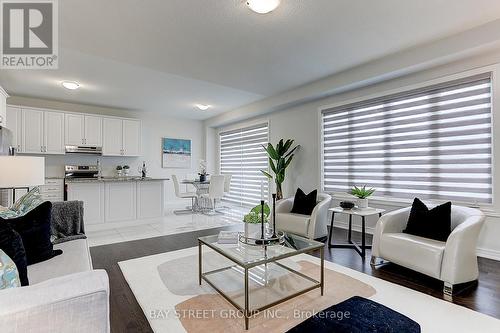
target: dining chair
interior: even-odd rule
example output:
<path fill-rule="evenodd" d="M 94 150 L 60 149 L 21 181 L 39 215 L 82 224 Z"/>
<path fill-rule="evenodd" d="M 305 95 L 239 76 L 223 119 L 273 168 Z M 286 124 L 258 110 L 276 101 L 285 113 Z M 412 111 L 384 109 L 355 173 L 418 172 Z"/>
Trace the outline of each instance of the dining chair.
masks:
<path fill-rule="evenodd" d="M 197 197 L 197 194 L 194 192 L 181 192 L 180 189 L 180 185 L 176 175 L 172 175 L 173 185 L 174 183 L 174 189 L 176 197 L 184 199 L 191 199 L 191 209 L 178 210 L 174 210 L 174 214 L 182 214 L 193 213 L 194 211 L 194 201 Z"/>
<path fill-rule="evenodd" d="M 224 177 L 225 177 L 224 186 L 224 194 L 228 194 L 230 191 L 230 186 L 232 178 L 232 174 L 225 174 Z M 226 209 L 231 209 L 231 207 L 227 206 L 223 206 L 222 208 L 228 210 Z"/>
<path fill-rule="evenodd" d="M 213 215 L 216 214 L 223 214 L 223 212 L 217 211 L 216 208 L 217 200 L 221 200 L 224 195 L 225 183 L 225 176 L 219 175 L 211 177 L 209 186 L 208 193 L 199 195 L 202 198 L 209 199 L 212 204 L 211 210 L 203 213 Z"/>

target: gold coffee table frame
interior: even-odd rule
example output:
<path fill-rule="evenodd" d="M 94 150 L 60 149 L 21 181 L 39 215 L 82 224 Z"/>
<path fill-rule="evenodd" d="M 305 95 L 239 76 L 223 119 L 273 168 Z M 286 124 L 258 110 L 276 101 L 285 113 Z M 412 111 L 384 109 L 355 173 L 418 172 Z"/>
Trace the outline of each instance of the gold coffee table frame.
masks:
<path fill-rule="evenodd" d="M 217 244 L 218 235 L 198 237 L 198 245 L 199 285 L 201 285 L 203 280 L 209 284 L 214 289 L 225 299 L 238 310 L 243 313 L 245 321 L 245 330 L 247 330 L 249 325 L 249 319 L 252 315 L 315 289 L 319 288 L 323 297 L 324 292 L 324 244 L 316 241 L 293 235 L 288 235 L 287 239 L 291 242 L 287 242 L 283 245 L 273 245 L 276 246 L 284 246 L 291 250 L 290 252 L 268 257 L 268 248 L 263 246 L 265 255 L 252 261 L 246 261 L 239 258 L 229 251 L 225 250 L 224 245 Z M 272 263 L 300 277 L 313 283 L 312 286 L 299 290 L 289 295 L 278 300 L 264 305 L 255 309 L 250 309 L 249 304 L 249 270 L 254 267 L 268 264 Z M 228 295 L 207 278 L 211 274 L 223 272 L 231 269 L 236 266 L 243 267 L 244 272 L 243 276 L 244 280 L 244 307 L 241 306 Z M 280 260 L 302 254 L 314 252 L 320 250 L 320 282 L 300 272 L 278 262 Z M 204 245 L 236 264 L 231 266 L 203 272 L 203 255 L 202 246 Z M 293 248 L 296 243 L 304 245 L 303 247 Z M 238 244 L 233 246 L 250 246 L 246 245 Z"/>

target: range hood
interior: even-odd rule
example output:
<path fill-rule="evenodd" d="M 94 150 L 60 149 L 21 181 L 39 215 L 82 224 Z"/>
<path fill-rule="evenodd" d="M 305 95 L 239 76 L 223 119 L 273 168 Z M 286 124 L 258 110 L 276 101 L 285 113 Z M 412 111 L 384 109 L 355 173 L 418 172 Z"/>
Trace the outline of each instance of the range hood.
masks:
<path fill-rule="evenodd" d="M 77 154 L 96 155 L 102 155 L 102 147 L 92 146 L 66 146 L 65 149 L 66 154 Z"/>

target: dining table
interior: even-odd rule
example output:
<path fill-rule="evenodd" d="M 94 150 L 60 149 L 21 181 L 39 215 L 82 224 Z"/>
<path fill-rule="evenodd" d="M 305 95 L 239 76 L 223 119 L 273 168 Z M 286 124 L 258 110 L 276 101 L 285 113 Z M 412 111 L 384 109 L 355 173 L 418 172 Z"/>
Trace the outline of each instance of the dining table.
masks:
<path fill-rule="evenodd" d="M 206 194 L 208 193 L 210 181 L 209 180 L 201 181 L 198 179 L 185 179 L 181 181 L 181 184 L 187 185 L 191 185 L 195 188 L 196 192 L 196 196 L 192 210 L 196 212 L 201 212 L 212 208 L 212 202 L 209 198 L 205 198 L 201 197 L 202 194 Z"/>

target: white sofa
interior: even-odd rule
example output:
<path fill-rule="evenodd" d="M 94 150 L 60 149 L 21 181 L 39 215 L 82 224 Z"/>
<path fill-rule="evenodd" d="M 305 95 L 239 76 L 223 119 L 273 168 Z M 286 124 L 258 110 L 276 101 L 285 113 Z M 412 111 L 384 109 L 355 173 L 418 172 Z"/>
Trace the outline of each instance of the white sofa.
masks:
<path fill-rule="evenodd" d="M 443 281 L 444 285 L 443 293 L 448 297 L 452 296 L 454 285 L 476 280 L 478 276 L 478 268 L 476 252 L 477 240 L 485 218 L 483 213 L 479 210 L 460 206 L 452 205 L 451 212 L 451 225 L 452 231 L 446 242 L 438 241 L 408 234 L 402 232 L 406 227 L 411 207 L 400 209 L 386 214 L 378 220 L 374 234 L 371 263 L 375 265 L 379 263 L 379 259 L 387 260 L 394 263 L 411 269 Z"/>
<path fill-rule="evenodd" d="M 317 196 L 317 204 L 311 214 L 311 216 L 291 213 L 292 207 L 293 207 L 294 197 L 281 200 L 276 203 L 276 228 L 279 230 L 291 233 L 311 239 L 319 239 L 327 236 L 327 217 L 331 202 L 332 199 L 330 195 L 323 193 L 319 193 Z"/>
<path fill-rule="evenodd" d="M 63 254 L 43 262 L 28 266 L 28 272 L 29 286 L 0 290 L 0 332 L 5 333 L 16 333 L 35 332 L 39 333 L 70 332 L 74 333 L 85 332 L 97 333 L 110 331 L 109 308 L 109 285 L 107 273 L 103 270 L 93 270 L 87 239 L 79 239 L 55 245 L 54 248 L 63 250 Z"/>

